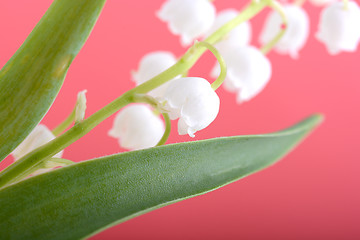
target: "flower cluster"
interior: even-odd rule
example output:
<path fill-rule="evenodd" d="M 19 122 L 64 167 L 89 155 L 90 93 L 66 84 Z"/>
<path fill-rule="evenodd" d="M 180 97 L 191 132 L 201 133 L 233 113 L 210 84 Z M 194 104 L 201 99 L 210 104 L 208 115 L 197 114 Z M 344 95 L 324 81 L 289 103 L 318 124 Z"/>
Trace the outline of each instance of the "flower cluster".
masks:
<path fill-rule="evenodd" d="M 226 78 L 223 85 L 226 90 L 237 94 L 237 102 L 240 103 L 249 100 L 254 97 L 263 89 L 270 79 L 271 75 L 271 66 L 270 62 L 260 50 L 253 46 L 249 45 L 251 40 L 251 26 L 249 22 L 244 22 L 234 29 L 219 42 L 215 45 L 218 49 L 224 58 L 228 69 Z M 213 33 L 226 23 L 238 16 L 239 12 L 233 9 L 220 11 L 216 18 L 210 33 Z M 210 74 L 210 76 L 214 78 L 218 76 L 220 72 L 220 65 L 216 63 Z"/>
<path fill-rule="evenodd" d="M 252 28 L 250 22 L 239 20 L 240 12 L 234 9 L 227 9 L 217 12 L 212 2 L 208 0 L 166 0 L 157 13 L 158 18 L 167 24 L 170 32 L 180 37 L 180 43 L 184 46 L 188 46 L 194 43 L 186 53 L 190 55 L 200 47 L 205 47 L 214 53 L 218 61 L 210 72 L 210 77 L 217 78 L 216 84 L 211 84 L 203 77 L 187 76 L 186 69 L 181 73 L 177 73 L 162 82 L 158 78 L 154 84 L 152 80 L 165 71 L 185 59 L 179 59 L 172 53 L 168 51 L 156 51 L 146 54 L 140 61 L 138 68 L 131 73 L 132 79 L 137 87 L 149 81 L 150 90 L 141 99 L 142 104 L 133 104 L 121 110 L 115 118 L 114 124 L 108 135 L 117 139 L 121 147 L 133 150 L 147 148 L 160 144 L 169 132 L 170 120 L 177 120 L 178 134 L 194 137 L 196 132 L 205 128 L 213 122 L 218 114 L 220 106 L 220 100 L 215 91 L 219 85 L 223 85 L 224 89 L 235 94 L 238 103 L 251 100 L 263 90 L 270 80 L 272 72 L 272 66 L 266 55 L 273 47 L 276 53 L 287 55 L 294 59 L 298 58 L 299 53 L 304 46 L 309 36 L 309 16 L 299 2 L 280 4 L 274 0 L 266 0 L 267 5 L 272 8 L 265 21 L 264 26 L 258 38 L 262 48 L 251 45 L 252 35 Z M 316 38 L 325 45 L 329 53 L 333 55 L 343 51 L 354 52 L 359 44 L 360 38 L 360 9 L 356 1 L 310 0 L 312 4 L 323 7 L 320 17 Z M 59 133 L 65 129 L 51 131 L 40 124 L 13 153 L 16 160 L 20 157 L 55 138 L 53 132 Z M 84 120 L 86 105 L 85 91 L 79 93 L 74 116 L 75 124 Z M 158 115 L 164 114 L 166 126 Z M 252 4 L 261 4 L 264 0 L 252 1 Z M 54 157 L 61 157 L 61 152 Z"/>
<path fill-rule="evenodd" d="M 286 4 L 276 7 L 276 3 L 267 18 L 258 40 L 265 48 L 259 49 L 251 45 L 252 31 L 250 22 L 245 21 L 235 27 L 218 41 L 213 44 L 224 60 L 227 68 L 227 73 L 223 86 L 225 90 L 236 94 L 238 103 L 250 100 L 262 91 L 270 80 L 272 71 L 271 63 L 266 56 L 266 46 L 270 45 L 278 53 L 288 55 L 293 58 L 298 58 L 299 52 L 304 46 L 309 36 L 309 17 L 304 9 L 296 4 Z M 182 77 L 178 76 L 147 93 L 158 102 L 158 111 L 169 114 L 171 120 L 178 120 L 178 131 L 180 135 L 187 134 L 193 138 L 196 132 L 205 128 L 215 119 L 219 111 L 220 101 L 214 90 L 206 79 L 198 77 Z M 235 19 L 239 15 L 239 11 L 232 9 L 223 10 L 217 13 L 211 0 L 167 0 L 157 13 L 158 18 L 167 23 L 170 32 L 180 37 L 180 42 L 183 46 L 187 46 L 197 40 L 203 40 L 215 33 L 231 20 Z M 324 43 L 332 55 L 341 51 L 355 51 L 360 37 L 360 29 L 356 26 L 360 21 L 359 7 L 351 0 L 345 8 L 344 3 L 327 0 L 312 0 L 313 5 L 326 6 L 321 16 L 317 38 Z M 144 106 L 135 106 L 121 111 L 115 120 L 114 126 L 109 133 L 110 136 L 118 138 L 121 146 L 130 149 L 137 149 L 149 147 L 156 145 L 164 131 L 163 125 L 159 124 L 160 119 Z M 172 52 L 164 51 L 150 52 L 142 58 L 137 71 L 132 72 L 132 77 L 137 86 L 146 82 L 175 64 L 177 60 Z M 213 78 L 217 78 L 221 71 L 220 63 L 216 63 L 209 75 Z M 154 126 L 150 127 L 153 121 Z"/>

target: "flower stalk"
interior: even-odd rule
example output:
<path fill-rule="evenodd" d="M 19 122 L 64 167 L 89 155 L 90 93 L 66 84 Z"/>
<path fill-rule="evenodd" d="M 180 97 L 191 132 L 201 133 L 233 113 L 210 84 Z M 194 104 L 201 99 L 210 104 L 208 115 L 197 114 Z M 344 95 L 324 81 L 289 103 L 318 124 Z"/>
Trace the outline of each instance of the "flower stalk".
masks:
<path fill-rule="evenodd" d="M 136 103 L 145 103 L 151 105 L 157 111 L 161 113 L 164 119 L 165 123 L 165 131 L 162 138 L 159 141 L 156 146 L 160 146 L 165 144 L 168 139 L 170 135 L 171 129 L 171 121 L 168 113 L 164 112 L 161 108 L 160 103 L 154 98 L 148 95 L 142 94 L 143 95 L 138 94 L 133 96 L 133 102 Z"/>
<path fill-rule="evenodd" d="M 197 47 L 204 47 L 211 51 L 216 58 L 220 66 L 221 71 L 219 76 L 218 77 L 211 85 L 211 86 L 213 90 L 217 90 L 221 85 L 224 81 L 226 77 L 227 71 L 227 69 L 225 61 L 218 50 L 212 45 L 207 42 L 203 41 L 201 42 L 196 42 L 194 45 L 195 49 Z"/>
<path fill-rule="evenodd" d="M 168 69 L 144 83 L 128 91 L 86 119 L 80 122 L 55 139 L 29 153 L 4 170 L 0 174 L 0 188 L 17 181 L 29 175 L 33 169 L 43 164 L 46 160 L 73 143 L 85 135 L 103 121 L 127 105 L 133 102 L 135 94 L 145 94 L 179 75 L 186 73 L 197 61 L 207 49 L 205 48 L 198 48 L 194 50 L 190 48 L 179 60 L 178 62 Z M 261 1 L 253 1 L 234 19 L 223 26 L 205 40 L 209 44 L 214 44 L 227 34 L 234 28 L 240 24 L 252 18 L 266 7 L 270 2 L 266 0 Z M 56 129 L 56 133 L 62 132 L 68 125 L 69 121 L 72 121 L 72 113 L 67 121 Z M 158 144 L 162 144 L 170 131 L 167 127 L 164 136 Z M 165 113 L 164 118 L 167 125 L 170 121 Z M 214 86 L 219 85 L 220 80 Z M 270 6 L 274 7 L 272 3 Z"/>
<path fill-rule="evenodd" d="M 58 136 L 68 128 L 73 122 L 75 118 L 76 108 L 74 108 L 70 114 L 65 120 L 52 130 L 53 134 L 56 136 Z"/>
<path fill-rule="evenodd" d="M 282 38 L 286 31 L 288 22 L 287 17 L 284 10 L 282 6 L 279 2 L 272 0 L 269 3 L 269 7 L 273 8 L 273 9 L 279 13 L 282 19 L 283 23 L 280 30 L 276 36 L 269 42 L 261 48 L 261 52 L 265 55 L 269 53 L 273 48 L 280 40 Z"/>

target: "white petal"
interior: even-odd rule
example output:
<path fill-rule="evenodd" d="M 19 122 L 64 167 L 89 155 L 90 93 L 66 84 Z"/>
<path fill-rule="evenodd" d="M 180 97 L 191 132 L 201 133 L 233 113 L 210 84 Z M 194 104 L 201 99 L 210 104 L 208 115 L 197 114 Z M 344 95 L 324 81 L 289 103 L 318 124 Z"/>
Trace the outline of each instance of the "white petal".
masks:
<path fill-rule="evenodd" d="M 210 77 L 215 78 L 215 79 L 218 78 L 219 74 L 220 76 L 221 70 L 220 66 L 218 62 L 216 62 L 210 73 Z"/>
<path fill-rule="evenodd" d="M 163 101 L 165 101 L 167 109 L 175 118 L 172 119 L 180 118 L 178 124 L 178 128 L 179 134 L 188 134 L 192 137 L 195 132 L 203 129 L 209 125 L 216 117 L 218 113 L 220 104 L 219 98 L 211 86 L 209 82 L 202 78 L 189 77 L 187 78 L 181 78 L 172 81 L 164 95 Z"/>
<path fill-rule="evenodd" d="M 201 78 L 192 77 L 188 77 L 186 78 L 181 78 L 173 80 L 167 89 L 162 100 L 166 102 L 171 108 L 177 109 L 181 109 L 183 105 L 187 100 L 190 96 L 194 96 L 198 95 L 200 91 L 205 88 L 206 89 L 210 87 L 211 89 L 210 83 L 205 80 Z"/>
<path fill-rule="evenodd" d="M 184 135 L 188 134 L 188 130 L 189 128 L 187 124 L 185 123 L 184 119 L 180 118 L 178 121 L 178 131 L 179 135 Z"/>
<path fill-rule="evenodd" d="M 285 5 L 283 9 L 288 19 L 288 25 L 286 29 L 285 33 L 278 43 L 276 44 L 275 49 L 278 53 L 283 54 L 289 54 L 291 57 L 296 58 L 300 49 L 304 46 L 309 34 L 309 18 L 306 12 L 300 7 L 293 5 Z M 260 43 L 264 45 L 272 40 L 279 32 L 281 30 L 282 20 L 278 12 L 272 11 L 267 18 L 259 39 Z"/>
<path fill-rule="evenodd" d="M 227 65 L 228 71 L 225 81 L 226 82 L 225 89 L 233 92 L 237 90 L 238 92 L 238 102 L 247 101 L 256 96 L 266 85 L 270 79 L 271 75 L 271 64 L 269 60 L 256 48 L 251 46 L 245 47 L 239 47 L 234 49 L 230 52 L 224 56 L 225 61 Z"/>
<path fill-rule="evenodd" d="M 141 104 L 132 104 L 119 112 L 115 118 L 113 128 L 109 131 L 108 135 L 115 138 L 119 138 L 119 144 L 124 148 L 134 150 L 147 148 L 155 146 L 159 142 L 163 135 L 165 130 L 164 124 L 162 120 L 152 112 L 152 110 L 146 106 Z"/>
<path fill-rule="evenodd" d="M 351 52 L 357 51 L 356 50 L 360 40 L 360 9 L 358 5 L 353 1 L 349 1 L 348 6 L 348 10 L 344 8 L 344 2 L 335 2 L 326 7 L 321 13 L 319 25 L 318 32 L 316 36 L 319 41 L 324 43 L 326 47 L 330 54 L 334 55 L 342 51 Z"/>
<path fill-rule="evenodd" d="M 218 43 L 214 46 L 220 51 L 225 51 L 232 48 L 234 46 L 244 46 L 249 44 L 251 39 L 251 24 L 247 21 L 235 28 L 226 36 Z M 227 9 L 218 13 L 218 14 L 212 27 L 206 35 L 209 36 L 225 24 L 231 20 L 238 16 L 239 12 L 234 9 Z"/>
<path fill-rule="evenodd" d="M 13 156 L 15 161 L 19 159 L 28 153 L 45 144 L 56 138 L 53 134 L 45 125 L 39 124 L 39 125 L 34 128 L 34 129 L 25 139 L 12 153 Z M 62 151 L 53 156 L 56 157 L 60 158 L 62 157 L 63 151 Z"/>
<path fill-rule="evenodd" d="M 157 52 L 152 52 L 146 55 L 142 58 L 140 62 L 138 71 L 132 73 L 133 80 L 135 81 L 137 86 L 149 80 L 167 69 L 176 63 L 176 59 L 174 55 L 170 52 L 164 51 L 155 51 Z M 158 97 L 162 96 L 168 84 L 167 82 L 159 87 L 149 92 L 149 96 Z"/>
<path fill-rule="evenodd" d="M 240 89 L 240 87 L 235 85 L 236 84 L 233 84 L 237 82 L 230 80 L 230 78 L 228 77 L 226 78 L 225 79 L 222 86 L 223 86 L 226 91 L 231 92 L 238 92 Z"/>
<path fill-rule="evenodd" d="M 207 0 L 167 0 L 162 6 L 157 15 L 161 20 L 167 22 L 170 30 L 173 34 L 181 36 L 181 43 L 185 46 L 190 44 L 197 38 L 205 34 L 211 27 L 215 18 L 215 8 L 211 2 Z"/>

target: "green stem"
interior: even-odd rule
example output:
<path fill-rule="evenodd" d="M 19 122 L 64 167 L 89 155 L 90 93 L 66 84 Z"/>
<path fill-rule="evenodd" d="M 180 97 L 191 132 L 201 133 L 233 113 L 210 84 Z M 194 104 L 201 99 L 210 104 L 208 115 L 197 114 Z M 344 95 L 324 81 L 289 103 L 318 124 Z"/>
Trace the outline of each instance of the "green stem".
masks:
<path fill-rule="evenodd" d="M 150 105 L 156 109 L 158 109 L 158 104 L 159 104 L 157 100 L 151 96 L 143 94 L 135 94 L 131 97 L 131 101 L 134 103 L 146 103 Z"/>
<path fill-rule="evenodd" d="M 170 135 L 171 129 L 171 122 L 168 114 L 163 112 L 161 108 L 160 110 L 159 103 L 155 98 L 154 98 L 148 95 L 143 95 L 145 94 L 140 95 L 138 94 L 133 96 L 133 102 L 144 103 L 146 103 L 150 105 L 155 108 L 155 109 L 161 113 L 164 119 L 166 128 L 164 133 L 162 137 L 156 146 L 164 145 L 168 139 Z"/>
<path fill-rule="evenodd" d="M 201 48 L 194 52 L 189 50 L 184 55 L 178 62 L 168 69 L 146 82 L 130 90 L 83 121 L 75 125 L 66 132 L 50 142 L 35 150 L 29 153 L 20 159 L 0 173 L 0 188 L 5 186 L 26 173 L 31 168 L 43 162 L 73 143 L 80 138 L 89 132 L 100 123 L 112 115 L 131 102 L 132 98 L 135 94 L 144 94 L 150 91 L 181 74 L 187 71 L 192 67 L 205 51 L 207 49 Z M 237 26 L 253 17 L 267 6 L 268 1 L 261 1 L 257 2 L 252 2 L 235 18 L 219 29 L 205 40 L 208 44 L 213 44 L 219 40 Z"/>
<path fill-rule="evenodd" d="M 271 0 L 273 1 L 270 1 L 269 6 L 279 13 L 281 17 L 283 22 L 283 26 L 275 37 L 268 43 L 261 48 L 261 52 L 265 55 L 269 53 L 276 44 L 278 43 L 285 33 L 287 28 L 288 22 L 287 17 L 284 10 L 282 6 L 279 2 L 275 1 Z"/>
<path fill-rule="evenodd" d="M 74 164 L 74 162 L 70 160 L 61 158 L 52 158 L 50 159 L 44 163 L 44 168 L 53 168 L 61 166 L 66 166 Z"/>
<path fill-rule="evenodd" d="M 73 164 L 74 162 L 71 161 L 66 159 L 56 158 L 52 158 L 50 159 L 46 159 L 46 160 L 35 165 L 29 168 L 21 174 L 12 179 L 11 183 L 14 183 L 20 181 L 26 177 L 32 174 L 38 170 L 40 169 L 49 168 L 61 167 Z"/>
<path fill-rule="evenodd" d="M 56 136 L 58 136 L 68 128 L 73 122 L 75 118 L 76 107 L 75 107 L 69 116 L 60 124 L 54 129 L 53 129 L 52 133 Z"/>
<path fill-rule="evenodd" d="M 202 42 L 196 42 L 194 46 L 194 47 L 201 46 L 206 48 L 213 53 L 213 54 L 217 59 L 218 62 L 220 66 L 221 71 L 219 76 L 211 85 L 211 86 L 214 91 L 219 88 L 226 78 L 227 70 L 226 64 L 223 58 L 217 49 L 212 45 L 204 41 Z"/>
<path fill-rule="evenodd" d="M 83 117 L 82 117 L 84 114 L 78 112 L 84 112 L 86 108 L 86 99 L 85 94 L 87 91 L 88 90 L 84 90 L 78 93 L 76 103 L 74 108 L 70 115 L 60 124 L 51 132 L 56 136 L 60 135 L 63 132 L 75 121 L 75 123 L 79 122 L 83 120 Z"/>
<path fill-rule="evenodd" d="M 165 123 L 166 128 L 164 133 L 162 137 L 159 142 L 158 142 L 156 146 L 160 146 L 165 144 L 168 139 L 170 135 L 171 129 L 171 121 L 169 115 L 166 113 L 162 113 Z"/>
<path fill-rule="evenodd" d="M 40 147 L 29 153 L 11 165 L 0 173 L 0 188 L 9 184 L 17 181 L 24 177 L 28 176 L 34 168 L 65 148 L 86 134 L 101 122 L 123 107 L 130 103 L 129 96 L 129 91 L 97 112 L 86 119 L 82 122 L 75 125 L 66 132 L 48 143 Z"/>

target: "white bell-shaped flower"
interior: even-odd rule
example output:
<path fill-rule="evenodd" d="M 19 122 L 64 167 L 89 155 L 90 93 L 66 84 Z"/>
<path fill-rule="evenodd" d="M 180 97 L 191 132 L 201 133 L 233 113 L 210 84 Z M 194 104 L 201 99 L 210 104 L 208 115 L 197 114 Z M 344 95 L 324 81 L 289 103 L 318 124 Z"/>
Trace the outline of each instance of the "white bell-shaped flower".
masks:
<path fill-rule="evenodd" d="M 33 130 L 25 139 L 12 153 L 13 156 L 15 161 L 26 155 L 26 154 L 47 143 L 56 138 L 53 134 L 45 125 L 39 124 Z M 53 156 L 57 158 L 62 158 L 63 151 L 60 152 Z"/>
<path fill-rule="evenodd" d="M 189 136 L 194 137 L 194 133 L 207 127 L 216 117 L 219 111 L 220 103 L 220 99 L 212 88 L 209 82 L 202 78 L 194 77 L 188 77 L 184 78 L 180 78 L 172 81 L 165 93 L 163 98 L 164 108 L 169 114 L 170 118 L 173 120 L 179 118 L 178 125 L 178 133 L 181 135 L 189 134 Z"/>
<path fill-rule="evenodd" d="M 165 131 L 164 123 L 150 108 L 142 104 L 133 104 L 128 106 L 123 109 L 116 115 L 112 129 L 108 133 L 108 135 L 115 138 L 119 140 L 120 146 L 127 149 L 134 150 L 149 148 L 155 146 L 159 142 L 163 135 Z"/>
<path fill-rule="evenodd" d="M 333 55 L 340 53 L 341 51 L 352 52 L 356 51 L 358 45 L 360 40 L 360 9 L 356 2 L 350 0 L 346 9 L 343 2 L 335 2 L 328 6 L 322 11 L 318 28 L 318 32 L 316 36 L 319 41 L 324 43 L 329 53 Z"/>
<path fill-rule="evenodd" d="M 244 47 L 238 47 L 226 52 L 223 56 L 227 66 L 227 75 L 223 84 L 224 88 L 228 91 L 237 93 L 237 102 L 240 103 L 247 101 L 254 97 L 263 90 L 270 79 L 272 70 L 271 69 L 271 64 L 267 57 L 256 48 L 252 46 L 248 46 Z M 211 76 L 214 77 L 218 76 L 220 72 L 220 67 L 216 66 L 212 71 Z"/>
<path fill-rule="evenodd" d="M 304 46 L 308 38 L 309 34 L 309 18 L 307 14 L 301 7 L 294 5 L 284 5 L 283 9 L 288 21 L 285 33 L 280 40 L 276 45 L 274 49 L 277 52 L 281 54 L 289 54 L 293 58 L 297 58 L 299 50 Z M 280 15 L 277 11 L 271 11 L 267 18 L 259 39 L 260 43 L 264 45 L 271 41 L 279 32 L 283 26 L 283 21 Z"/>
<path fill-rule="evenodd" d="M 309 0 L 310 3 L 316 6 L 324 6 L 328 4 L 337 1 L 335 0 Z"/>
<path fill-rule="evenodd" d="M 246 21 L 235 28 L 226 36 L 219 42 L 215 46 L 220 52 L 225 51 L 234 47 L 235 46 L 244 46 L 250 44 L 252 32 L 250 22 Z M 216 17 L 215 21 L 212 27 L 207 34 L 208 37 L 212 34 L 225 24 L 233 19 L 239 15 L 238 11 L 234 9 L 227 9 L 218 13 Z"/>
<path fill-rule="evenodd" d="M 176 35 L 180 35 L 182 45 L 186 46 L 192 44 L 195 39 L 205 34 L 211 27 L 213 23 L 215 18 L 215 14 L 216 10 L 211 1 L 207 0 L 167 0 L 162 6 L 157 15 L 161 20 L 168 23 L 168 26 L 171 32 Z"/>
<path fill-rule="evenodd" d="M 135 81 L 137 86 L 149 80 L 167 69 L 176 63 L 176 58 L 171 52 L 163 51 L 155 51 L 157 52 L 152 52 L 145 55 L 140 61 L 139 67 L 137 71 L 132 72 L 132 76 L 134 81 Z M 151 91 L 148 94 L 153 97 L 161 97 L 166 89 L 169 82 L 166 83 Z"/>

